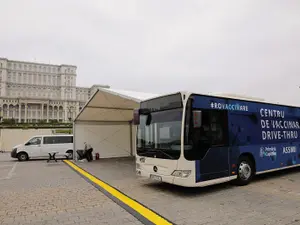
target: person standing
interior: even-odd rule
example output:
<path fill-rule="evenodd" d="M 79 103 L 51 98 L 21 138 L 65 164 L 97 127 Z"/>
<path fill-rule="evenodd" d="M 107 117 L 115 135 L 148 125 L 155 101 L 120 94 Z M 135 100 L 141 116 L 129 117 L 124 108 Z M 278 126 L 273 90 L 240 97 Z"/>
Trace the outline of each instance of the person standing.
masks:
<path fill-rule="evenodd" d="M 93 149 L 91 145 L 89 143 L 85 142 L 84 141 L 85 148 L 84 148 L 87 160 L 90 161 L 93 159 L 92 153 Z"/>

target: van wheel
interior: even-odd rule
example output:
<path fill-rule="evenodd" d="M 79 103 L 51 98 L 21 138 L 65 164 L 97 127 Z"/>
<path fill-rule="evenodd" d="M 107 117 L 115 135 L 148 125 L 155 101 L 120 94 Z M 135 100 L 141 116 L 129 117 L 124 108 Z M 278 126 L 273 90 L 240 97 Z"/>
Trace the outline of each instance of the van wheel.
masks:
<path fill-rule="evenodd" d="M 254 174 L 254 166 L 252 160 L 249 159 L 249 157 L 243 156 L 241 157 L 240 157 L 237 169 L 237 177 L 236 184 L 241 186 L 249 184 L 253 178 Z"/>
<path fill-rule="evenodd" d="M 68 150 L 66 153 L 68 154 L 66 155 L 67 159 L 73 159 L 73 151 L 72 150 Z"/>
<path fill-rule="evenodd" d="M 18 160 L 21 161 L 26 161 L 30 158 L 28 158 L 28 154 L 24 152 L 22 152 L 18 154 Z"/>

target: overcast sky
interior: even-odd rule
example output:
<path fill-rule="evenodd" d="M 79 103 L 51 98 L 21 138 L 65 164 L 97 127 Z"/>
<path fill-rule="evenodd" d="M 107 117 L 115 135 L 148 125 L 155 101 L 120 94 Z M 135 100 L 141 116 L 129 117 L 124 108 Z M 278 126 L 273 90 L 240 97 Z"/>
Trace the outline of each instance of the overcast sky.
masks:
<path fill-rule="evenodd" d="M 273 0 L 267 1 L 259 0 L 213 1 L 151 0 L 147 1 L 137 0 L 104 1 L 100 0 L 0 0 L 0 57 L 19 60 L 34 60 L 48 63 L 77 65 L 77 84 L 81 86 L 90 86 L 94 84 L 107 84 L 114 88 L 159 93 L 181 90 L 191 90 L 199 92 L 235 93 L 261 97 L 280 102 L 290 102 L 300 104 L 300 0 Z"/>

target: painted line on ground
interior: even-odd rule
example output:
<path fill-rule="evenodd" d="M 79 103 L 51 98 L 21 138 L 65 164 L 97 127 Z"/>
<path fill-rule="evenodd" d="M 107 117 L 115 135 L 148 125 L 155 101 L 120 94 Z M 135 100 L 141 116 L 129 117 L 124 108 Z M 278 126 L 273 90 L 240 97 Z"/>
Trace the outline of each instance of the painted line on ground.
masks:
<path fill-rule="evenodd" d="M 10 179 L 13 175 L 15 170 L 18 163 L 19 162 L 16 162 L 13 167 L 8 174 L 7 178 Z"/>
<path fill-rule="evenodd" d="M 18 163 L 17 161 L 13 166 L 11 170 L 9 172 L 7 176 L 3 178 L 0 178 L 0 180 L 7 180 L 11 179 L 14 174 L 14 172 Z"/>
<path fill-rule="evenodd" d="M 134 216 L 144 224 L 146 224 L 175 225 L 173 222 L 171 222 L 162 216 L 135 200 L 125 194 L 119 190 L 110 185 L 96 177 L 91 174 L 72 162 L 68 160 L 64 160 L 64 162 L 80 175 L 86 180 L 93 185 L 116 203 L 127 211 Z"/>

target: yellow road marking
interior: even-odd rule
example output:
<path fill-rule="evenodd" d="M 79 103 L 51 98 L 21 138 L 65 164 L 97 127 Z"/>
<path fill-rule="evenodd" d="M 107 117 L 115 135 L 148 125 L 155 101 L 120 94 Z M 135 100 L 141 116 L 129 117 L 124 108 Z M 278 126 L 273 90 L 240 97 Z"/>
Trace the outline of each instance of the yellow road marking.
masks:
<path fill-rule="evenodd" d="M 107 184 L 90 174 L 85 171 L 76 165 L 72 162 L 68 160 L 64 160 L 64 162 L 68 164 L 71 167 L 82 175 L 84 176 L 94 183 L 98 185 L 119 200 L 128 206 L 133 209 L 144 217 L 151 222 L 155 224 L 165 225 L 169 225 L 173 224 L 171 223 L 151 210 L 142 205 L 141 204 L 125 195 L 111 186 Z"/>

